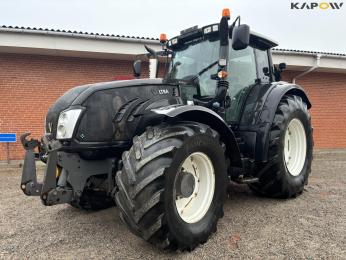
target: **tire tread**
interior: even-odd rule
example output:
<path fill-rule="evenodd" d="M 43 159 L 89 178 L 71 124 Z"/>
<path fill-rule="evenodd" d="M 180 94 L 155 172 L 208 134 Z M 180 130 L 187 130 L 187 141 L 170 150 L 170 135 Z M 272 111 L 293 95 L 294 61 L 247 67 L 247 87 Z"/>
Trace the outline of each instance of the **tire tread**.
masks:
<path fill-rule="evenodd" d="M 165 249 L 170 249 L 191 250 L 205 241 L 194 241 L 192 245 L 184 245 L 177 242 L 171 235 L 165 220 L 165 215 L 162 201 L 164 190 L 165 171 L 171 163 L 175 150 L 180 147 L 187 138 L 200 133 L 206 133 L 210 135 L 214 138 L 218 138 L 220 143 L 224 147 L 219 138 L 219 134 L 206 125 L 193 122 L 180 122 L 175 125 L 162 124 L 154 127 L 148 127 L 142 135 L 133 138 L 133 145 L 130 150 L 123 153 L 123 169 L 116 174 L 116 182 L 119 188 L 115 195 L 116 204 L 119 206 L 121 218 L 129 227 L 134 234 L 159 247 Z M 153 165 L 159 165 L 159 168 L 154 171 L 149 171 Z M 223 216 L 223 208 L 217 214 L 217 219 Z M 213 230 L 216 230 L 216 224 Z"/>

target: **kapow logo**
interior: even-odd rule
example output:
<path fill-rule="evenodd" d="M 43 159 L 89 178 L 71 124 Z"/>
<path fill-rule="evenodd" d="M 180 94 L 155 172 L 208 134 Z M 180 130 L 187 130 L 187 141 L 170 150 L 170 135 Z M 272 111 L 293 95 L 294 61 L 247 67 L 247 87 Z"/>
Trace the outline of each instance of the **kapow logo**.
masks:
<path fill-rule="evenodd" d="M 291 9 L 306 9 L 310 10 L 319 9 L 323 10 L 332 9 L 341 9 L 342 5 L 343 7 L 343 2 L 338 3 L 334 2 L 319 2 L 321 3 L 315 2 L 306 3 L 308 2 L 299 3 L 297 2 L 292 2 L 291 5 Z"/>

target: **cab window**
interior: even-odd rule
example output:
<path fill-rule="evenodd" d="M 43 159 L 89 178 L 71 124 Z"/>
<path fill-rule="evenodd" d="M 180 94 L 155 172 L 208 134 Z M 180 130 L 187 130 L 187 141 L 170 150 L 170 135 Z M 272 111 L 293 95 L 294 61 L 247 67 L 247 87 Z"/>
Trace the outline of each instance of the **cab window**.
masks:
<path fill-rule="evenodd" d="M 268 55 L 268 53 L 269 52 L 256 49 L 255 51 L 256 55 L 257 65 L 258 73 L 258 77 L 261 83 L 264 84 L 271 82 L 270 81 L 270 69 Z"/>
<path fill-rule="evenodd" d="M 229 74 L 228 78 L 229 82 L 228 96 L 229 95 L 231 99 L 231 105 L 226 111 L 226 120 L 229 122 L 239 121 L 239 115 L 240 117 L 242 105 L 246 98 L 248 92 L 253 84 L 257 83 L 257 75 L 255 55 L 254 49 L 250 46 L 245 49 L 241 50 L 234 50 L 230 47 L 229 58 L 229 63 L 228 68 Z"/>

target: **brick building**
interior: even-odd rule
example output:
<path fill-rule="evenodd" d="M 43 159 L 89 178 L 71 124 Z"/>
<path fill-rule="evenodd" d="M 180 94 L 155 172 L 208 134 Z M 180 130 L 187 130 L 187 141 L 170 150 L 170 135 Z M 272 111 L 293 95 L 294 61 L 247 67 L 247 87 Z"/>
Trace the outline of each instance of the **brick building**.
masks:
<path fill-rule="evenodd" d="M 116 35 L 104 35 L 59 31 L 24 28 L 0 27 L 0 133 L 16 133 L 18 137 L 23 133 L 30 130 L 33 137 L 40 137 L 43 132 L 45 114 L 51 104 L 68 89 L 74 86 L 90 83 L 114 80 L 118 76 L 132 74 L 132 62 L 137 55 L 144 52 L 143 44 L 146 44 L 154 48 L 159 49 L 158 39 L 129 37 Z M 284 79 L 288 81 L 294 80 L 306 90 L 313 104 L 312 108 L 315 144 L 315 148 L 346 148 L 346 102 L 346 55 L 342 54 L 319 53 L 277 49 L 273 51 L 274 63 L 286 62 L 288 66 L 284 74 Z M 23 150 L 18 140 L 10 145 L 9 155 L 12 160 L 23 158 Z M 0 160 L 7 160 L 6 144 L 0 142 Z M 144 68 L 144 76 L 147 75 L 147 68 Z M 300 76 L 305 70 L 310 72 Z"/>

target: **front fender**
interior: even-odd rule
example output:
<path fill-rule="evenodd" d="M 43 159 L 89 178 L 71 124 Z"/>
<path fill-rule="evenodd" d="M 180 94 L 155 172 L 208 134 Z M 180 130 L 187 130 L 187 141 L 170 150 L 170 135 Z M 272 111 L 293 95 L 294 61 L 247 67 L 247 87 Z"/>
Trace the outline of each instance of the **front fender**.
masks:
<path fill-rule="evenodd" d="M 208 125 L 219 133 L 223 142 L 224 142 L 227 148 L 227 152 L 231 162 L 231 165 L 235 167 L 242 167 L 241 157 L 239 148 L 234 134 L 232 130 L 226 123 L 217 113 L 210 109 L 201 106 L 193 105 L 173 105 L 156 109 L 152 109 L 151 112 L 160 115 L 164 115 L 167 119 L 174 120 L 181 120 L 194 121 Z"/>

